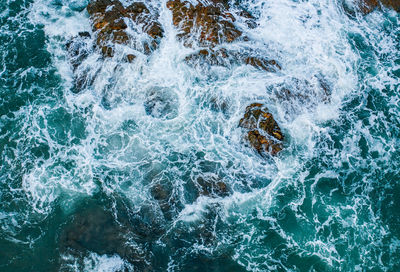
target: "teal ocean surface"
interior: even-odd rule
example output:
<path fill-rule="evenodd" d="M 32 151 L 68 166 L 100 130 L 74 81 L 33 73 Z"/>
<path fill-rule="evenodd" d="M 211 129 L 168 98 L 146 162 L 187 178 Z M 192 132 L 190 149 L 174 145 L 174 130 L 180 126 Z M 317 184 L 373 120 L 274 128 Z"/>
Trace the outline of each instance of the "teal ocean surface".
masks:
<path fill-rule="evenodd" d="M 186 47 L 176 37 L 177 31 L 165 1 L 146 1 L 158 14 L 164 35 L 157 49 L 150 54 L 138 54 L 133 62 L 120 61 L 117 53 L 136 51 L 122 46 L 112 58 L 104 58 L 98 50 L 89 47 L 84 63 L 76 69 L 71 65 L 66 45 L 81 33 L 94 34 L 84 0 L 1 0 L 0 5 L 0 271 L 345 271 L 400 271 L 400 153 L 397 148 L 400 143 L 400 13 L 382 7 L 366 15 L 356 12 L 351 0 L 245 0 L 236 2 L 256 17 L 256 26 L 249 27 L 238 19 L 235 23 L 249 39 L 219 46 L 227 48 L 248 48 L 278 62 L 282 69 L 276 72 L 266 72 L 244 64 L 189 66 L 184 59 L 197 49 Z M 262 156 L 246 145 L 239 122 L 251 103 L 264 103 L 268 108 L 284 133 L 283 150 L 276 156 Z M 90 82 L 77 90 L 76 75 L 92 75 Z"/>

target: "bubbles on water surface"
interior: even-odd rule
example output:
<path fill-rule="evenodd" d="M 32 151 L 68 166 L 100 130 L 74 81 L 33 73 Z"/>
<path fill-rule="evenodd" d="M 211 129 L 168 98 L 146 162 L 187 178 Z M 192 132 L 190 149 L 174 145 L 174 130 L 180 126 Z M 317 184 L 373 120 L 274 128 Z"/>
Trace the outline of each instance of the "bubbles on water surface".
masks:
<path fill-rule="evenodd" d="M 38 145 L 21 178 L 21 187 L 16 186 L 38 217 L 47 218 L 59 207 L 73 218 L 58 231 L 68 239 L 61 263 L 72 270 L 104 271 L 135 270 L 135 262 L 129 259 L 129 252 L 140 249 L 140 256 L 156 269 L 168 267 L 172 271 L 201 270 L 207 264 L 210 269 L 224 271 L 228 266 L 237 271 L 292 270 L 329 270 L 395 267 L 396 239 L 387 246 L 387 233 L 396 229 L 396 224 L 379 219 L 380 211 L 375 206 L 383 197 L 376 184 L 383 181 L 379 168 L 396 159 L 396 95 L 389 98 L 381 93 L 391 94 L 396 91 L 398 80 L 393 74 L 391 64 L 384 64 L 382 60 L 399 57 L 392 49 L 397 39 L 384 31 L 376 31 L 380 23 L 396 25 L 396 18 L 385 19 L 382 13 L 376 12 L 361 20 L 350 19 L 331 1 L 249 1 L 241 3 L 248 11 L 258 16 L 258 28 L 242 27 L 254 47 L 266 48 L 282 67 L 281 71 L 269 73 L 236 63 L 228 67 L 191 67 L 182 60 L 193 51 L 183 47 L 174 37 L 175 33 L 164 2 L 157 6 L 166 35 L 157 50 L 149 55 L 139 55 L 132 63 L 120 60 L 130 49 L 122 46 L 115 49 L 122 54 L 104 60 L 90 45 L 93 39 L 89 20 L 84 9 L 85 1 L 60 1 L 50 4 L 35 0 L 30 11 L 31 22 L 43 24 L 48 49 L 61 80 L 63 95 L 55 105 L 33 103 L 22 109 L 25 137 Z M 255 102 L 265 103 L 273 114 L 286 136 L 285 149 L 278 157 L 265 160 L 242 145 L 238 123 L 248 105 Z M 76 72 L 68 56 L 66 44 L 87 31 L 77 48 L 87 48 Z M 77 209 L 84 199 L 96 198 L 99 194 L 113 203 L 113 208 L 91 203 Z M 72 92 L 76 75 L 88 76 L 77 92 Z M 365 77 L 360 67 L 372 67 Z M 123 208 L 118 203 L 122 199 L 130 204 Z M 27 153 L 19 145 L 17 155 Z M 377 248 L 382 250 L 382 256 L 376 255 Z"/>
<path fill-rule="evenodd" d="M 145 108 L 146 114 L 150 115 L 156 118 L 165 119 L 169 120 L 177 117 L 179 109 L 179 102 L 178 97 L 173 90 L 165 89 L 154 87 L 147 91 L 147 98 L 144 104 Z"/>

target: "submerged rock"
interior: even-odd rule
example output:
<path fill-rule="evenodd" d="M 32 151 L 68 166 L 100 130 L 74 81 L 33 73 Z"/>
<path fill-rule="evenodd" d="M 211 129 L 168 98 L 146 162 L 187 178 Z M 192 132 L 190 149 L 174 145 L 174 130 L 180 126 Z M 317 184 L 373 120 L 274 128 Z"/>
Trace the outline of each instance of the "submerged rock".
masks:
<path fill-rule="evenodd" d="M 76 214 L 71 222 L 64 229 L 60 237 L 60 247 L 62 251 L 66 251 L 77 254 L 88 251 L 91 252 L 95 252 L 100 255 L 105 254 L 111 255 L 116 254 L 132 263 L 143 263 L 145 257 L 141 251 L 129 242 L 129 229 L 123 226 L 116 221 L 112 213 L 98 205 L 94 205 Z"/>
<path fill-rule="evenodd" d="M 278 125 L 271 114 L 269 113 L 267 108 L 262 104 L 258 103 L 254 103 L 247 107 L 244 117 L 239 121 L 239 126 L 247 130 L 247 134 L 245 137 L 251 146 L 261 154 L 265 152 L 275 155 L 282 150 L 282 142 L 284 138 L 282 133 Z"/>
<path fill-rule="evenodd" d="M 201 177 L 197 178 L 197 186 L 199 187 L 199 191 L 200 195 L 202 195 L 212 197 L 224 197 L 228 196 L 231 192 L 230 189 L 226 183 L 213 177 Z"/>
<path fill-rule="evenodd" d="M 146 114 L 152 116 L 152 117 L 167 120 L 175 119 L 178 115 L 179 109 L 179 99 L 176 93 L 172 90 L 168 88 L 153 87 L 148 91 L 146 100 L 144 103 Z"/>
<path fill-rule="evenodd" d="M 79 260 L 91 253 L 110 256 L 117 255 L 127 262 L 135 267 L 135 271 L 154 271 L 152 256 L 148 248 L 154 249 L 156 246 L 156 242 L 165 231 L 166 223 L 161 213 L 149 202 L 145 202 L 140 207 L 132 205 L 129 200 L 122 199 L 118 198 L 114 201 L 107 204 L 108 208 L 104 207 L 105 202 L 91 199 L 84 201 L 70 220 L 63 225 L 58 238 L 60 253 L 65 256 L 71 256 Z"/>
<path fill-rule="evenodd" d="M 318 75 L 311 77 L 310 76 L 308 80 L 295 78 L 290 78 L 286 79 L 284 83 L 276 85 L 271 89 L 275 95 L 274 99 L 284 106 L 285 113 L 297 114 L 302 111 L 316 106 L 321 103 L 326 103 L 330 101 L 332 93 L 332 84 L 326 79 L 321 75 Z"/>
<path fill-rule="evenodd" d="M 123 4 L 117 0 L 92 0 L 87 7 L 87 10 L 91 18 L 93 29 L 97 33 L 96 42 L 97 47 L 101 49 L 103 56 L 108 57 L 112 57 L 114 53 L 114 45 L 119 44 L 126 45 L 137 42 L 127 31 L 128 25 L 132 25 L 138 33 L 145 33 L 148 35 L 148 39 L 139 46 L 138 43 L 134 45 L 134 49 L 139 50 L 146 54 L 148 54 L 157 48 L 161 38 L 163 37 L 163 30 L 161 26 L 157 21 L 158 15 L 152 13 L 143 2 L 135 2 L 127 7 L 125 8 Z M 133 57 L 129 57 L 128 62 L 134 59 Z"/>
<path fill-rule="evenodd" d="M 158 204 L 163 215 L 165 219 L 169 221 L 176 217 L 179 213 L 184 207 L 184 204 L 180 200 L 179 196 L 174 189 L 173 185 L 170 181 L 166 180 L 161 180 L 163 181 L 158 181 L 152 184 L 149 189 L 150 194 Z"/>

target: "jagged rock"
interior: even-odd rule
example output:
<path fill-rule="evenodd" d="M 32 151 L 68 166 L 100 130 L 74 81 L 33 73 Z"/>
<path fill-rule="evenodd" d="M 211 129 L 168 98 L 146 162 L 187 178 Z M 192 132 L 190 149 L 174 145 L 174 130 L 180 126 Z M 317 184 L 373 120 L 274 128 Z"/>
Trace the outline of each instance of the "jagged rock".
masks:
<path fill-rule="evenodd" d="M 228 1 L 221 1 L 215 0 L 206 5 L 201 2 L 195 5 L 187 1 L 175 0 L 171 0 L 167 3 L 167 7 L 172 11 L 173 23 L 180 31 L 177 37 L 184 42 L 185 47 L 191 47 L 195 44 L 201 48 L 198 52 L 191 54 L 184 59 L 188 64 L 193 65 L 204 63 L 227 67 L 235 63 L 244 63 L 269 72 L 280 70 L 280 67 L 275 60 L 268 60 L 263 57 L 257 56 L 254 54 L 244 54 L 237 51 L 229 51 L 225 49 L 215 49 L 216 46 L 225 43 L 229 43 L 240 39 L 244 41 L 248 38 L 243 36 L 241 31 L 234 25 L 235 19 L 234 15 L 228 11 Z M 246 18 L 246 23 L 251 27 L 255 27 L 256 23 L 251 14 L 243 9 L 235 14 Z"/>
<path fill-rule="evenodd" d="M 219 66 L 228 67 L 236 63 L 244 63 L 252 66 L 260 70 L 268 72 L 275 72 L 281 69 L 280 65 L 274 60 L 269 60 L 262 57 L 251 55 L 248 53 L 241 53 L 231 50 L 227 50 L 222 48 L 217 50 L 209 49 L 202 49 L 195 53 L 188 55 L 185 59 L 186 63 L 193 66 L 201 65 L 202 63 L 206 63 L 210 65 L 215 65 Z"/>
<path fill-rule="evenodd" d="M 262 104 L 258 103 L 254 103 L 247 107 L 244 117 L 239 121 L 239 126 L 247 130 L 247 134 L 245 138 L 248 140 L 249 144 L 261 154 L 265 152 L 275 155 L 282 150 L 282 142 L 284 138 L 282 133 L 278 125 L 271 114 L 269 113 L 267 108 Z"/>
<path fill-rule="evenodd" d="M 381 3 L 386 6 L 392 8 L 398 12 L 400 12 L 400 1 L 398 0 L 381 0 Z"/>
<path fill-rule="evenodd" d="M 149 41 L 143 44 L 142 52 L 148 54 L 152 51 L 157 48 L 160 40 L 163 36 L 163 30 L 161 26 L 157 21 L 157 15 L 151 13 L 144 3 L 140 2 L 136 2 L 125 8 L 119 0 L 92 0 L 87 7 L 87 10 L 90 16 L 92 22 L 93 30 L 97 32 L 96 44 L 99 49 L 100 47 L 102 54 L 106 57 L 112 57 L 114 53 L 114 44 L 129 44 L 133 38 L 127 32 L 127 23 L 131 23 L 137 26 L 137 31 L 141 31 L 145 33 L 149 36 Z M 138 50 L 141 48 L 134 48 Z"/>
<path fill-rule="evenodd" d="M 235 27 L 233 23 L 235 19 L 231 13 L 227 12 L 223 3 L 226 1 L 215 1 L 210 5 L 205 6 L 201 2 L 194 6 L 188 1 L 172 0 L 167 2 L 167 6 L 172 12 L 173 20 L 173 24 L 180 29 L 181 32 L 177 36 L 184 41 L 185 46 L 191 47 L 193 42 L 190 38 L 197 35 L 196 40 L 199 46 L 206 46 L 213 47 L 224 42 L 231 42 L 241 37 L 242 32 Z"/>
<path fill-rule="evenodd" d="M 362 13 L 367 14 L 373 11 L 378 5 L 379 4 L 377 0 L 357 0 L 357 4 L 359 8 Z"/>
<path fill-rule="evenodd" d="M 136 56 L 132 54 L 128 54 L 126 57 L 126 60 L 130 63 L 132 63 L 136 58 Z"/>
<path fill-rule="evenodd" d="M 398 0 L 357 0 L 357 4 L 359 8 L 362 13 L 367 14 L 371 12 L 382 4 L 382 5 L 395 10 L 398 12 L 400 12 L 400 1 Z"/>
<path fill-rule="evenodd" d="M 268 60 L 261 58 L 252 56 L 250 57 L 245 57 L 244 62 L 247 64 L 259 69 L 269 72 L 274 72 L 281 69 L 280 65 L 274 60 Z"/>
<path fill-rule="evenodd" d="M 160 40 L 164 34 L 160 24 L 156 20 L 158 15 L 151 13 L 144 3 L 140 2 L 135 2 L 125 8 L 119 0 L 92 0 L 86 7 L 91 19 L 94 32 L 94 37 L 88 32 L 82 32 L 77 36 L 72 38 L 67 42 L 66 47 L 74 75 L 74 85 L 73 92 L 78 92 L 93 84 L 98 71 L 89 64 L 82 65 L 89 55 L 93 53 L 96 49 L 100 51 L 103 57 L 113 57 L 115 52 L 115 45 L 118 44 L 130 45 L 132 49 L 140 51 L 145 54 L 149 54 L 158 47 Z M 127 32 L 128 25 L 132 25 L 131 32 L 136 31 L 139 37 L 141 33 L 146 33 L 147 37 L 142 41 L 134 40 L 138 37 L 134 37 Z M 131 63 L 137 58 L 136 54 L 130 53 L 125 55 L 121 56 L 120 61 Z"/>

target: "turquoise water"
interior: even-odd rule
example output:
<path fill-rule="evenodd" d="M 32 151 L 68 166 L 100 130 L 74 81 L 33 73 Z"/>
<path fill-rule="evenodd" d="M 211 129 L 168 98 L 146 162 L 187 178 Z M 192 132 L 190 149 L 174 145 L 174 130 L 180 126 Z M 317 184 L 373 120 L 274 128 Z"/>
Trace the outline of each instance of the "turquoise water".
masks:
<path fill-rule="evenodd" d="M 396 148 L 400 138 L 400 15 L 390 10 L 376 11 L 366 16 L 351 12 L 351 4 L 338 1 L 306 1 L 272 0 L 242 1 L 241 5 L 258 16 L 258 27 L 250 30 L 236 22 L 250 38 L 250 44 L 228 45 L 240 48 L 248 46 L 280 63 L 283 72 L 267 73 L 240 64 L 230 67 L 188 67 L 182 59 L 192 52 L 175 39 L 176 30 L 172 27 L 171 16 L 163 1 L 153 3 L 153 8 L 159 10 L 165 36 L 158 50 L 150 56 L 139 55 L 134 63 L 121 63 L 118 58 L 103 60 L 97 52 L 92 52 L 84 65 L 96 76 L 92 85 L 77 93 L 73 86 L 74 75 L 66 54 L 65 44 L 80 31 L 91 31 L 85 1 L 3 0 L 0 6 L 0 271 L 400 271 L 400 155 Z M 243 144 L 238 123 L 246 107 L 253 102 L 266 103 L 285 134 L 285 150 L 273 158 L 262 158 Z M 211 197 L 198 194 L 201 180 L 223 181 L 229 189 L 229 194 Z M 145 106 L 155 89 L 168 104 L 164 109 L 169 117 L 149 113 Z M 296 95 L 283 100 L 279 93 L 284 86 Z M 328 97 L 318 86 L 321 81 L 329 87 Z"/>

